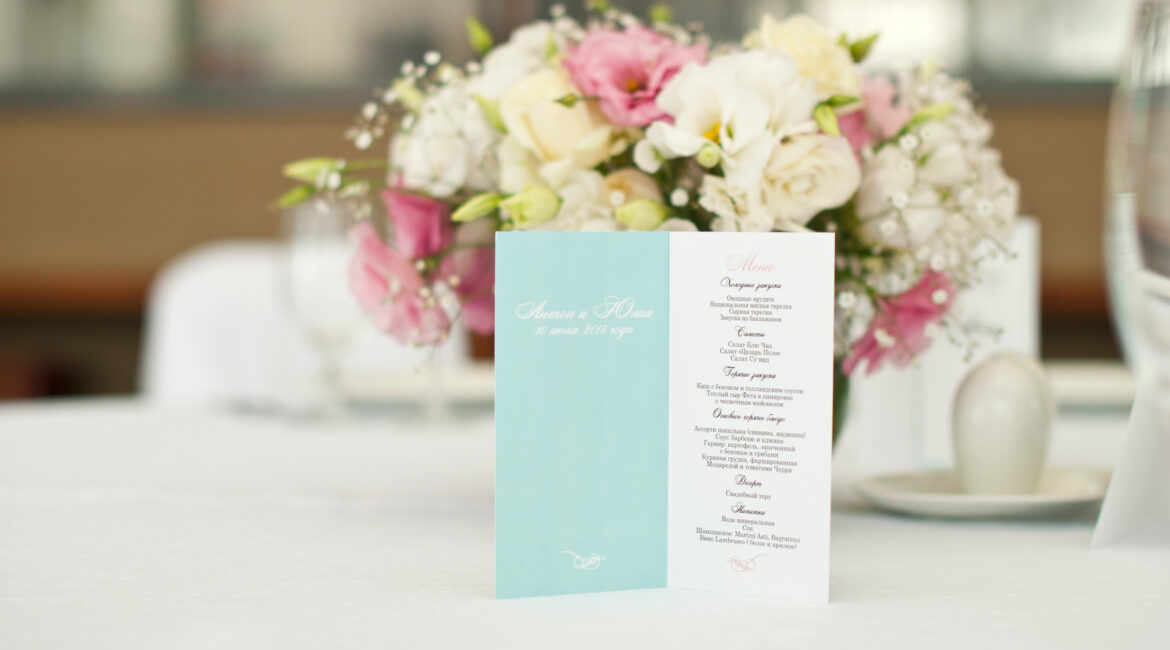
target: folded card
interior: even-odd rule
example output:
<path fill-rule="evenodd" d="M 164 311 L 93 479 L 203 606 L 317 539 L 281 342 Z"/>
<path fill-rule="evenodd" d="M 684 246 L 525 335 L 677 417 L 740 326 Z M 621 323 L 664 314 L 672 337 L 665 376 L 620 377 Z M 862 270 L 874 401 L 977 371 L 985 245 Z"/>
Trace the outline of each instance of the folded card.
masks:
<path fill-rule="evenodd" d="M 828 598 L 834 263 L 834 237 L 823 233 L 559 233 L 507 232 L 497 235 L 496 332 L 496 590 L 498 598 L 669 586 L 824 601 Z"/>

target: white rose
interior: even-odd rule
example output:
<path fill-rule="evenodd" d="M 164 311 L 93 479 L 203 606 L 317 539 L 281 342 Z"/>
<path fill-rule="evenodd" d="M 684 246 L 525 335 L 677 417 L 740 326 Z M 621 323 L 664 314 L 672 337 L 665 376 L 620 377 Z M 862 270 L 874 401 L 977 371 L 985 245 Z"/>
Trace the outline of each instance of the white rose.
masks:
<path fill-rule="evenodd" d="M 781 50 L 793 58 L 803 76 L 815 81 L 817 93 L 825 97 L 836 94 L 856 96 L 860 93 L 859 75 L 848 50 L 840 45 L 837 38 L 808 15 L 797 14 L 781 22 L 769 15 L 765 15 L 759 29 L 749 34 L 744 43 L 750 47 Z"/>
<path fill-rule="evenodd" d="M 699 189 L 699 204 L 717 217 L 712 224 L 712 230 L 721 231 L 751 231 L 760 232 L 773 230 L 773 220 L 765 208 L 758 191 L 754 191 L 750 187 L 741 187 L 732 185 L 724 178 L 712 175 L 705 175 Z"/>
<path fill-rule="evenodd" d="M 595 101 L 578 101 L 571 109 L 555 101 L 561 97 L 580 94 L 571 84 L 565 71 L 552 67 L 545 67 L 524 78 L 507 92 L 500 101 L 500 114 L 510 136 L 533 153 L 542 162 L 570 160 L 579 167 L 588 168 L 596 165 L 622 150 L 619 130 L 606 120 Z"/>
<path fill-rule="evenodd" d="M 534 156 L 522 145 L 511 137 L 505 137 L 500 144 L 496 152 L 499 168 L 499 190 L 506 194 L 516 193 L 533 184 L 540 184 L 539 165 Z"/>
<path fill-rule="evenodd" d="M 764 171 L 763 186 L 764 203 L 774 218 L 776 228 L 783 230 L 800 230 L 820 211 L 841 206 L 849 200 L 857 189 L 861 178 L 860 168 L 847 141 L 843 138 L 824 135 L 805 135 L 790 138 L 776 146 Z"/>

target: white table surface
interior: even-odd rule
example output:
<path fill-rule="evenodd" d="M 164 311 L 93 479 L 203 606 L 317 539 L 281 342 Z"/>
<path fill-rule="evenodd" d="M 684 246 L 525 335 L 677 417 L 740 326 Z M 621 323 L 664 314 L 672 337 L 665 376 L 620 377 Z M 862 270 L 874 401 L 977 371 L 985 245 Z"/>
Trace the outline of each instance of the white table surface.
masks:
<path fill-rule="evenodd" d="M 901 518 L 867 510 L 844 488 L 837 492 L 832 535 L 832 604 L 815 605 L 667 589 L 502 601 L 492 599 L 492 441 L 490 413 L 437 426 L 375 418 L 332 426 L 294 425 L 276 418 L 153 407 L 129 400 L 0 406 L 0 648 L 609 648 L 1170 648 L 1170 551 L 1088 549 L 1093 513 L 1066 522 L 960 523 Z M 1052 454 L 1057 461 L 1090 458 L 1109 464 L 1122 421 L 1118 416 L 1081 415 L 1061 419 Z"/>

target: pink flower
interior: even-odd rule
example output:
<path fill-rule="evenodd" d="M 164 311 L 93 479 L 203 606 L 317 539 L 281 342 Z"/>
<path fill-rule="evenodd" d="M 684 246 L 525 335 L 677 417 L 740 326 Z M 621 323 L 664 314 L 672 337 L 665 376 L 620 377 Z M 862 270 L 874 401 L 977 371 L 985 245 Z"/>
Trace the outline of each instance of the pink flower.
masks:
<path fill-rule="evenodd" d="M 864 110 L 858 110 L 839 116 L 838 125 L 842 135 L 849 143 L 851 148 L 860 161 L 859 152 L 867 145 L 873 143 L 875 139 L 866 122 L 866 114 Z"/>
<path fill-rule="evenodd" d="M 862 98 L 865 105 L 865 111 L 869 120 L 876 128 L 878 136 L 882 139 L 887 139 L 899 132 L 912 117 L 911 107 L 904 101 L 897 101 L 897 91 L 892 82 L 886 77 L 863 77 L 862 82 Z"/>
<path fill-rule="evenodd" d="M 898 133 L 906 124 L 912 116 L 911 108 L 903 102 L 897 102 L 897 89 L 887 77 L 862 77 L 862 108 L 840 116 L 838 122 L 842 135 L 846 137 L 855 153 L 860 152 L 862 148 L 869 144 L 887 139 Z"/>
<path fill-rule="evenodd" d="M 940 321 L 953 302 L 954 290 L 945 274 L 932 271 L 925 274 L 919 283 L 901 295 L 878 300 L 878 312 L 865 334 L 853 344 L 850 354 L 843 362 L 842 369 L 845 374 L 852 374 L 862 362 L 866 363 L 866 375 L 877 371 L 888 358 L 900 367 L 906 365 L 929 346 L 931 337 L 927 331 L 927 325 Z"/>
<path fill-rule="evenodd" d="M 422 345 L 443 342 L 449 333 L 450 321 L 446 313 L 437 303 L 430 288 L 412 262 L 401 253 L 383 242 L 372 225 L 367 222 L 355 226 L 350 234 L 359 247 L 350 265 L 350 281 L 352 290 L 365 311 L 372 316 L 375 326 L 404 344 Z"/>
<path fill-rule="evenodd" d="M 599 98 L 601 112 L 615 124 L 629 126 L 644 126 L 654 121 L 670 118 L 654 102 L 664 85 L 688 62 L 705 62 L 707 53 L 706 46 L 681 47 L 668 37 L 645 27 L 636 26 L 623 31 L 594 30 L 564 58 L 563 63 L 573 84 L 587 96 Z"/>
<path fill-rule="evenodd" d="M 455 245 L 468 247 L 450 253 L 441 263 L 439 273 L 451 286 L 462 302 L 463 319 L 469 330 L 480 333 L 491 333 L 494 329 L 494 271 L 495 263 L 493 243 L 496 224 L 490 219 L 480 219 L 458 226 L 454 237 Z"/>
<path fill-rule="evenodd" d="M 447 248 L 452 241 L 452 228 L 450 218 L 450 206 L 443 202 L 417 195 L 386 189 L 382 194 L 386 204 L 389 217 L 394 227 L 394 242 L 397 249 L 408 258 L 415 259 L 431 256 Z"/>

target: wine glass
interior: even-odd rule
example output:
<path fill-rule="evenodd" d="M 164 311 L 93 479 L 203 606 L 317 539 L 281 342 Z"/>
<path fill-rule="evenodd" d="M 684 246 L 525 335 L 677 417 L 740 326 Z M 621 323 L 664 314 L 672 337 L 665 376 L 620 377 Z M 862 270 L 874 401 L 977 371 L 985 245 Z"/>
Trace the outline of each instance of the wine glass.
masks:
<path fill-rule="evenodd" d="M 354 246 L 348 234 L 357 221 L 361 206 L 350 200 L 322 197 L 287 208 L 284 212 L 283 293 L 290 313 L 307 340 L 317 352 L 319 370 L 315 400 L 306 413 L 324 416 L 335 416 L 345 411 L 341 387 L 341 355 L 359 333 L 363 314 L 349 287 L 348 268 L 354 253 Z"/>
<path fill-rule="evenodd" d="M 1106 251 L 1115 324 L 1135 370 L 1163 408 L 1170 411 L 1170 2 L 1147 0 L 1138 6 L 1135 32 L 1118 83 L 1111 110 L 1107 181 Z"/>

